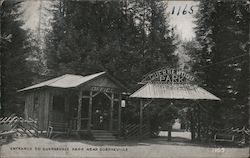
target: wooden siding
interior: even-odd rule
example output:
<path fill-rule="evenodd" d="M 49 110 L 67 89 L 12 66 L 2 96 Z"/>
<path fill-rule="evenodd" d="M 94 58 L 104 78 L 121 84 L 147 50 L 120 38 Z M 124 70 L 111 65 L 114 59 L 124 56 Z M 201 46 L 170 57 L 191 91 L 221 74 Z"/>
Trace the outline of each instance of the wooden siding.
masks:
<path fill-rule="evenodd" d="M 38 96 L 39 111 L 38 109 L 39 112 L 38 117 L 38 124 L 40 129 L 44 129 L 44 121 L 43 123 L 44 117 L 44 103 L 45 99 L 44 94 L 41 90 L 39 93 L 38 91 L 36 95 Z"/>
<path fill-rule="evenodd" d="M 50 95 L 49 91 L 46 91 L 45 94 L 44 110 L 44 129 L 47 129 L 48 125 L 49 113 L 50 99 Z"/>
<path fill-rule="evenodd" d="M 29 117 L 33 118 L 33 111 L 34 97 L 34 93 L 29 93 L 26 95 L 25 102 L 25 116 L 26 114 L 25 118 L 28 119 Z"/>
<path fill-rule="evenodd" d="M 34 91 L 30 93 L 27 94 L 25 100 L 25 117 L 26 119 L 30 117 L 30 118 L 34 119 L 34 108 L 33 110 L 34 104 L 34 96 L 37 95 L 38 99 L 38 121 L 39 129 L 42 130 L 46 130 L 48 125 L 48 121 L 49 105 L 49 94 L 48 90 L 43 90 L 41 91 Z"/>
<path fill-rule="evenodd" d="M 92 92 L 94 86 L 95 87 L 104 87 L 113 89 L 112 93 L 113 97 L 113 101 L 111 102 L 119 100 L 120 101 L 117 96 L 121 95 L 122 89 L 122 87 L 107 76 L 103 75 L 104 76 L 97 77 L 91 81 L 87 81 L 86 83 L 74 88 L 58 88 L 52 87 L 36 89 L 32 90 L 28 93 L 26 93 L 25 106 L 25 111 L 27 119 L 29 117 L 34 118 L 34 109 L 33 111 L 35 96 L 39 97 L 38 98 L 37 103 L 38 101 L 38 121 L 39 129 L 42 130 L 47 130 L 48 124 L 49 121 L 53 121 L 52 119 L 53 114 L 56 118 L 57 117 L 53 110 L 52 103 L 53 105 L 53 96 L 60 95 L 64 96 L 65 98 L 65 120 L 69 119 L 70 115 L 70 111 L 74 108 L 71 102 L 71 96 L 73 96 L 73 94 L 77 94 L 78 91 L 79 93 L 79 89 L 80 89 L 84 90 L 81 92 L 88 92 L 87 97 L 90 98 L 89 101 L 90 106 L 89 110 L 92 110 L 91 105 L 92 107 L 92 99 L 89 95 L 90 93 L 94 93 L 96 92 Z M 91 119 L 88 119 L 88 128 L 90 131 Z M 91 118 L 92 112 L 93 111 L 89 111 L 89 117 Z M 110 127 L 111 129 L 112 127 L 112 121 Z M 78 128 L 82 128 L 78 124 Z M 120 118 L 118 118 L 119 120 L 120 122 Z M 75 98 L 79 99 L 78 97 Z M 77 116 L 80 118 L 82 117 Z M 113 111 L 112 108 L 111 111 Z M 117 100 L 114 99 L 116 98 Z M 112 115 L 111 118 L 112 120 Z"/>
<path fill-rule="evenodd" d="M 46 90 L 37 92 L 38 93 L 39 109 L 39 125 L 40 129 L 45 130 L 47 129 L 48 123 L 49 102 L 49 96 L 50 94 L 48 90 Z"/>

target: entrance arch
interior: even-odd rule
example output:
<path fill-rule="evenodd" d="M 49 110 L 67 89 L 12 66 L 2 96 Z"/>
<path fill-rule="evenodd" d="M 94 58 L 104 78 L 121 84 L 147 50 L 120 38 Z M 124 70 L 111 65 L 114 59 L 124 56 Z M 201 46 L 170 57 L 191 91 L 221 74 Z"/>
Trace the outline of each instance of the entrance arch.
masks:
<path fill-rule="evenodd" d="M 217 97 L 211 93 L 202 88 L 197 85 L 198 80 L 197 82 L 196 78 L 182 70 L 164 67 L 159 69 L 158 69 L 149 73 L 145 75 L 143 79 L 140 83 L 144 85 L 139 89 L 132 94 L 131 93 L 130 98 L 139 98 L 140 100 L 140 128 L 139 132 L 141 136 L 142 133 L 143 117 L 143 109 L 153 101 L 153 100 L 158 99 L 172 99 L 205 100 L 219 100 L 221 99 Z M 150 101 L 144 104 L 143 101 L 145 99 L 151 99 Z"/>

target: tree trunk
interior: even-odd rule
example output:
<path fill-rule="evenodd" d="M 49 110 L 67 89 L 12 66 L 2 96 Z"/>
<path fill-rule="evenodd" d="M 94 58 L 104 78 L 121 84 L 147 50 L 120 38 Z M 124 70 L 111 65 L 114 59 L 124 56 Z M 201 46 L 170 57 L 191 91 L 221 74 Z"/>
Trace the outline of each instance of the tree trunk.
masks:
<path fill-rule="evenodd" d="M 168 124 L 168 141 L 171 141 L 171 134 L 172 128 L 171 124 Z"/>
<path fill-rule="evenodd" d="M 195 139 L 195 135 L 194 124 L 194 120 L 193 111 L 191 111 L 190 117 L 191 115 L 190 126 L 191 136 L 191 140 L 194 141 Z"/>
<path fill-rule="evenodd" d="M 201 127 L 200 114 L 200 108 L 198 104 L 197 106 L 197 111 L 196 109 L 197 117 L 197 126 L 198 124 L 197 129 L 197 140 L 200 141 L 201 139 Z"/>
<path fill-rule="evenodd" d="M 250 92 L 249 90 L 248 100 L 248 114 L 249 112 L 248 119 L 248 129 L 250 129 Z M 248 145 L 250 145 L 250 137 L 246 137 L 248 138 Z M 250 90 L 250 81 L 249 79 L 249 83 L 248 86 L 249 84 L 249 88 Z M 250 62 L 249 65 L 250 67 Z M 250 56 L 249 57 L 250 59 Z"/>

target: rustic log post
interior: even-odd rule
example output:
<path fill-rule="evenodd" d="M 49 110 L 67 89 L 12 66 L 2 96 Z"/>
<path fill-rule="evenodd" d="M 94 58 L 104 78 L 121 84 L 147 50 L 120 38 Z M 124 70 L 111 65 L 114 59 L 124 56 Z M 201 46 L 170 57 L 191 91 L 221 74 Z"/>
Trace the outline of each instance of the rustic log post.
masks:
<path fill-rule="evenodd" d="M 92 97 L 93 93 L 94 92 L 90 91 L 89 105 L 89 109 L 88 122 L 88 127 L 87 128 L 90 133 L 91 128 L 92 116 Z"/>
<path fill-rule="evenodd" d="M 109 126 L 109 130 L 112 131 L 113 127 L 113 113 L 114 99 L 114 93 L 112 93 L 111 96 L 111 100 L 110 113 L 110 117 Z"/>
<path fill-rule="evenodd" d="M 53 113 L 52 114 L 53 108 L 53 95 L 51 92 L 49 95 L 49 104 L 48 111 L 49 109 L 48 114 L 48 124 L 49 126 L 49 122 L 52 121 L 52 117 Z"/>
<path fill-rule="evenodd" d="M 194 122 L 195 124 L 194 119 L 194 115 L 193 108 L 194 108 L 192 104 L 191 108 L 192 108 L 190 111 L 190 124 L 191 138 L 192 141 L 195 141 L 195 131 Z"/>
<path fill-rule="evenodd" d="M 69 96 L 70 98 L 69 94 L 66 94 L 65 97 L 65 113 L 66 117 L 65 117 L 68 122 L 69 119 Z"/>
<path fill-rule="evenodd" d="M 121 100 L 122 102 L 121 94 L 119 94 L 119 103 L 118 107 L 119 105 L 118 110 L 118 124 L 119 136 L 121 136 Z"/>
<path fill-rule="evenodd" d="M 78 102 L 78 106 L 77 121 L 77 131 L 79 132 L 81 128 L 81 115 L 82 101 L 82 90 L 81 87 L 79 91 Z"/>
<path fill-rule="evenodd" d="M 170 123 L 167 124 L 168 128 L 168 141 L 171 141 L 172 139 L 171 132 L 172 134 L 172 124 Z"/>
<path fill-rule="evenodd" d="M 142 136 L 142 132 L 143 118 L 143 103 L 141 98 L 140 103 L 140 129 L 139 133 L 140 131 L 140 136 Z"/>
<path fill-rule="evenodd" d="M 26 120 L 28 120 L 28 112 L 26 106 L 28 105 L 25 105 L 24 115 Z"/>
<path fill-rule="evenodd" d="M 201 141 L 201 123 L 200 116 L 201 118 L 200 114 L 201 110 L 200 109 L 200 105 L 198 104 L 194 106 L 198 106 L 196 107 L 197 111 L 196 109 L 197 115 L 197 140 L 200 141 Z"/>

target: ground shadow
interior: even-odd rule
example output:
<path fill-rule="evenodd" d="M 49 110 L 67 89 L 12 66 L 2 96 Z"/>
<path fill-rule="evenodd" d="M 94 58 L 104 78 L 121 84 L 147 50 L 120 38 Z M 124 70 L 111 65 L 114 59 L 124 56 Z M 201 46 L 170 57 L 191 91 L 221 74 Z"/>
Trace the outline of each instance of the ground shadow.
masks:
<path fill-rule="evenodd" d="M 187 138 L 179 137 L 172 137 L 171 141 L 169 141 L 167 136 L 160 136 L 155 138 L 151 138 L 139 139 L 140 138 L 134 139 L 121 139 L 113 141 L 100 141 L 88 140 L 85 138 L 80 138 L 76 136 L 71 136 L 61 135 L 57 137 L 50 139 L 44 136 L 38 138 L 42 138 L 62 143 L 79 143 L 94 146 L 118 146 L 116 147 L 122 146 L 120 147 L 129 146 L 142 146 L 159 145 L 163 145 L 184 146 L 193 146 L 211 148 L 222 148 L 220 147 L 229 148 L 241 148 L 246 146 L 239 146 L 235 143 L 221 143 L 209 142 L 211 143 L 203 142 L 194 142 Z M 13 142 L 17 138 L 7 141 L 0 141 L 0 146 L 9 144 Z M 30 137 L 30 138 L 35 139 L 35 138 Z"/>
<path fill-rule="evenodd" d="M 160 145 L 167 145 L 186 146 L 193 146 L 202 147 L 213 148 L 217 147 L 232 148 L 242 148 L 236 144 L 228 143 L 216 143 L 212 142 L 210 143 L 198 142 L 194 142 L 189 139 L 181 137 L 172 137 L 171 141 L 169 141 L 167 137 L 162 136 L 160 137 L 155 138 L 137 139 L 122 139 L 114 141 L 98 141 L 82 139 L 71 137 L 67 139 L 60 137 L 51 140 L 53 140 L 59 142 L 71 142 L 71 143 L 75 142 L 89 145 L 96 146 L 141 146 Z"/>

